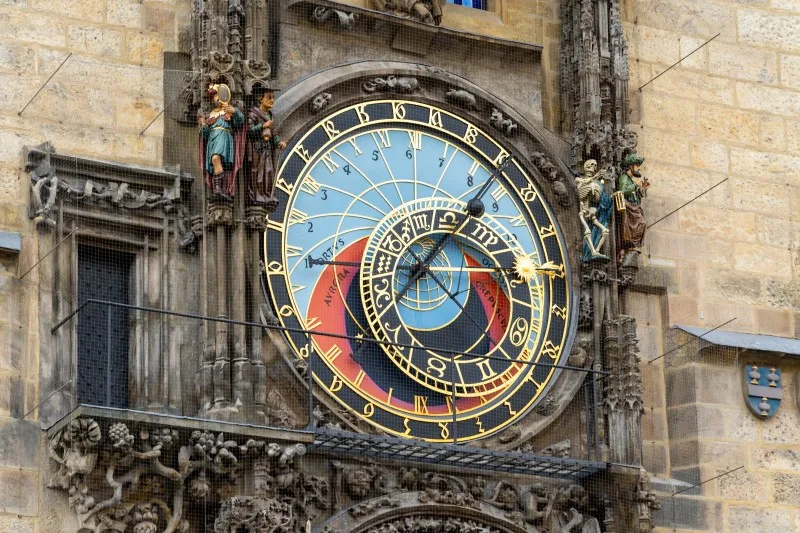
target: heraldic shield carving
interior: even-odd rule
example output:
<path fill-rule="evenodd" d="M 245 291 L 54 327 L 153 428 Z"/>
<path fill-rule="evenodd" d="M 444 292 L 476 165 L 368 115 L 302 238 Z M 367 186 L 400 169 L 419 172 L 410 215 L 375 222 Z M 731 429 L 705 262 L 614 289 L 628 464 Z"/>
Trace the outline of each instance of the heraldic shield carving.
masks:
<path fill-rule="evenodd" d="M 783 397 L 783 383 L 780 369 L 772 367 L 760 367 L 756 365 L 745 365 L 743 368 L 745 401 L 750 408 L 759 418 L 769 418 L 777 412 Z"/>

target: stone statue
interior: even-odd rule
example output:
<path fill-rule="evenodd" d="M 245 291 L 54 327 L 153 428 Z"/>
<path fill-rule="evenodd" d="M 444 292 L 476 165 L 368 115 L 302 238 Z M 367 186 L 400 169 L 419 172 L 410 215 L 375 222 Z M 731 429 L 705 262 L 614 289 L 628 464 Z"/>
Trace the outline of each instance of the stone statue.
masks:
<path fill-rule="evenodd" d="M 446 0 L 372 0 L 373 6 L 380 11 L 391 12 L 398 15 L 415 19 L 427 24 L 431 24 L 440 25 L 443 17 L 443 5 Z"/>
<path fill-rule="evenodd" d="M 268 205 L 272 200 L 272 190 L 274 183 L 277 151 L 284 149 L 286 145 L 275 133 L 272 110 L 275 98 L 274 90 L 264 87 L 256 87 L 253 92 L 254 97 L 259 100 L 259 105 L 252 107 L 248 114 L 248 149 L 247 156 L 248 166 L 247 170 L 248 178 L 247 185 L 250 203 L 256 205 Z"/>
<path fill-rule="evenodd" d="M 617 185 L 617 209 L 620 213 L 620 260 L 624 258 L 629 252 L 639 253 L 645 236 L 646 224 L 644 213 L 641 206 L 641 201 L 650 186 L 650 182 L 641 175 L 640 168 L 644 162 L 644 158 L 632 152 L 623 161 L 622 168 L 623 172 L 620 176 Z"/>
<path fill-rule="evenodd" d="M 608 256 L 601 253 L 609 232 L 608 225 L 611 215 L 612 199 L 605 191 L 602 184 L 602 172 L 598 171 L 597 161 L 591 159 L 584 162 L 584 176 L 575 179 L 578 191 L 580 210 L 580 217 L 584 232 L 584 241 L 582 257 L 584 262 L 596 260 L 609 260 Z"/>
<path fill-rule="evenodd" d="M 225 84 L 216 84 L 209 87 L 208 95 L 213 101 L 215 106 L 212 112 L 206 116 L 201 115 L 198 119 L 201 138 L 201 165 L 204 170 L 206 184 L 217 197 L 227 200 L 232 199 L 235 191 L 236 176 L 242 165 L 245 143 L 243 126 L 245 121 L 243 113 L 231 104 L 231 91 Z"/>

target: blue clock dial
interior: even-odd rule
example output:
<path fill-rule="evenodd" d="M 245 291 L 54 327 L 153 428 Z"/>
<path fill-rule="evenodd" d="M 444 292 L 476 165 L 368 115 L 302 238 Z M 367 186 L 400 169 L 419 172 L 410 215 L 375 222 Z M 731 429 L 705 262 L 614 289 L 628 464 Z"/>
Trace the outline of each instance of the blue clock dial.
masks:
<path fill-rule="evenodd" d="M 570 322 L 570 278 L 558 225 L 522 163 L 508 161 L 502 173 L 496 171 L 510 153 L 476 126 L 441 109 L 413 102 L 382 101 L 345 108 L 322 120 L 293 143 L 280 168 L 276 187 L 281 206 L 270 218 L 265 239 L 267 272 L 273 303 L 284 326 L 311 330 L 312 335 L 286 333 L 286 338 L 298 358 L 306 359 L 319 386 L 362 418 L 390 433 L 429 440 L 449 440 L 454 433 L 461 440 L 483 437 L 501 429 L 533 407 L 556 374 L 553 366 L 561 360 Z M 514 270 L 520 262 L 534 266 L 529 276 Z M 479 200 L 481 213 L 469 208 Z"/>

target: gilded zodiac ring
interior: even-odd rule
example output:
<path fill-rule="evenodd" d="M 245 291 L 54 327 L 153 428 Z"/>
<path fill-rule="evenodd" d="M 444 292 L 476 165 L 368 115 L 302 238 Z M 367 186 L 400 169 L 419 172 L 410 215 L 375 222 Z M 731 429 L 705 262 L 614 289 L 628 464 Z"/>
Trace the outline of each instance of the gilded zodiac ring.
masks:
<path fill-rule="evenodd" d="M 443 393 L 452 393 L 453 382 L 458 396 L 477 396 L 489 394 L 506 386 L 523 368 L 514 362 L 521 351 L 534 350 L 541 320 L 540 291 L 534 290 L 536 283 L 521 283 L 510 268 L 500 268 L 512 264 L 517 257 L 525 256 L 513 236 L 488 216 L 478 219 L 466 217 L 464 202 L 442 199 L 426 199 L 412 202 L 397 208 L 383 219 L 369 238 L 364 252 L 361 281 L 362 302 L 370 329 L 377 340 L 385 342 L 383 350 L 396 365 L 422 385 Z M 429 347 L 440 348 L 458 346 L 463 354 L 440 353 Z M 475 354 L 488 354 L 491 359 Z"/>

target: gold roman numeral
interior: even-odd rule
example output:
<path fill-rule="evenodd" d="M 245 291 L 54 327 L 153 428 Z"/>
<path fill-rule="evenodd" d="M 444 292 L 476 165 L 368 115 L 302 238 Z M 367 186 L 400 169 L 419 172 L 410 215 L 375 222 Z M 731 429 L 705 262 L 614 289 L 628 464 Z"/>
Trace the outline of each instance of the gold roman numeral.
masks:
<path fill-rule="evenodd" d="M 301 191 L 313 196 L 320 190 L 320 184 L 312 177 L 309 174 L 303 181 L 301 187 Z"/>
<path fill-rule="evenodd" d="M 421 132 L 415 131 L 408 131 L 408 133 L 410 140 L 409 146 L 416 150 L 421 150 L 422 140 L 422 136 Z"/>
<path fill-rule="evenodd" d="M 336 345 L 334 345 L 329 349 L 321 355 L 328 361 L 332 363 L 343 353 L 341 349 Z"/>
<path fill-rule="evenodd" d="M 385 148 L 391 148 L 391 142 L 388 130 L 376 130 L 373 135 L 377 135 L 376 144 L 380 141 L 380 145 Z"/>
<path fill-rule="evenodd" d="M 335 172 L 339 168 L 339 164 L 335 162 L 330 154 L 326 154 L 321 157 L 321 160 L 329 171 L 331 173 Z"/>
<path fill-rule="evenodd" d="M 290 225 L 298 224 L 302 224 L 306 222 L 308 218 L 307 213 L 301 211 L 295 208 L 293 208 L 290 213 L 289 222 Z"/>
<path fill-rule="evenodd" d="M 353 382 L 357 387 L 360 387 L 364 380 L 366 376 L 365 370 L 361 369 L 358 373 L 356 377 Z"/>
<path fill-rule="evenodd" d="M 427 405 L 428 397 L 424 396 L 418 396 L 414 395 L 414 409 L 415 413 L 422 414 L 429 414 L 429 410 Z"/>
<path fill-rule="evenodd" d="M 480 361 L 476 364 L 480 371 L 484 380 L 489 379 L 497 375 L 497 372 L 494 371 L 491 366 L 491 360 L 486 360 Z"/>

